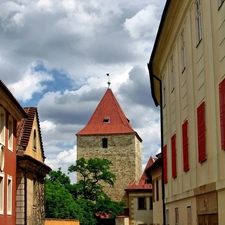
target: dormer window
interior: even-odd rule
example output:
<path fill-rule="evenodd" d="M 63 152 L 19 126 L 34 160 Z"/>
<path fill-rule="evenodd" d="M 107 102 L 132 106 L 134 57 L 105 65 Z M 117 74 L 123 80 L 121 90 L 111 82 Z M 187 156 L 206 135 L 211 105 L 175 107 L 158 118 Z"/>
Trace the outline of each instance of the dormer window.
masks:
<path fill-rule="evenodd" d="M 37 146 L 36 147 L 37 143 L 36 145 L 37 140 L 35 139 L 37 139 L 36 135 L 37 137 L 36 130 L 35 128 L 33 131 L 33 150 L 37 151 L 36 150 Z"/>
<path fill-rule="evenodd" d="M 108 117 L 109 118 L 104 118 L 103 121 L 103 123 L 110 123 L 110 118 Z"/>

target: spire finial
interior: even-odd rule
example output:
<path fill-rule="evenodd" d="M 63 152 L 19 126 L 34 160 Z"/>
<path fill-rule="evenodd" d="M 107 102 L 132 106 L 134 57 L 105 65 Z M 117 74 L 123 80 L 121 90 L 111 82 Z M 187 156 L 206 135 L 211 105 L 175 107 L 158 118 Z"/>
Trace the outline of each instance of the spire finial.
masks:
<path fill-rule="evenodd" d="M 108 76 L 108 80 L 107 85 L 108 83 L 108 89 L 110 89 L 110 83 L 111 85 L 109 74 L 105 74 Z"/>

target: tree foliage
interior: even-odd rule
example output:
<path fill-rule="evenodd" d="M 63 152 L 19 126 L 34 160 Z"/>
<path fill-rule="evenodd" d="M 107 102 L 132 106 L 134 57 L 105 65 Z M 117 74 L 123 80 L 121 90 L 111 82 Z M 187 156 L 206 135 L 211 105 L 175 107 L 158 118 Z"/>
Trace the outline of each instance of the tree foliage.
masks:
<path fill-rule="evenodd" d="M 46 214 L 46 218 L 78 219 L 81 225 L 94 225 L 97 223 L 96 216 L 98 214 L 110 214 L 110 217 L 113 218 L 122 213 L 125 205 L 123 202 L 114 202 L 104 193 L 103 188 L 105 184 L 113 186 L 116 179 L 115 175 L 110 172 L 110 165 L 112 164 L 109 160 L 97 158 L 86 160 L 82 158 L 76 161 L 76 165 L 71 165 L 68 169 L 69 172 L 76 172 L 80 174 L 81 179 L 76 184 L 71 184 L 70 178 L 62 172 L 60 168 L 56 171 L 51 171 L 46 181 L 46 208 L 45 206 Z"/>
<path fill-rule="evenodd" d="M 101 159 L 97 158 L 93 159 L 92 158 L 86 161 L 84 158 L 80 158 L 82 159 L 77 160 L 76 165 L 71 165 L 68 169 L 69 172 L 78 172 L 82 178 L 77 182 L 75 190 L 77 191 L 76 196 L 76 197 L 80 197 L 94 201 L 96 201 L 98 198 L 104 194 L 103 189 L 103 183 L 113 186 L 116 179 L 115 175 L 109 171 L 110 169 L 110 165 L 112 164 L 109 160 L 105 159 Z"/>

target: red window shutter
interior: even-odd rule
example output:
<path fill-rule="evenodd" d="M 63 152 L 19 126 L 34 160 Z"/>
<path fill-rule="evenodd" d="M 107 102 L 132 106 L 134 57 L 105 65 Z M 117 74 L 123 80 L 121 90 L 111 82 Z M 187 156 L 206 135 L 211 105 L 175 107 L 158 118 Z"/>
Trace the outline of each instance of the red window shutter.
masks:
<path fill-rule="evenodd" d="M 176 155 L 176 134 L 174 134 L 171 139 L 172 155 L 172 177 L 175 178 L 177 177 L 177 170 Z"/>
<path fill-rule="evenodd" d="M 200 163 L 206 160 L 206 131 L 205 114 L 205 102 L 203 102 L 197 109 L 197 118 L 198 136 L 198 160 Z"/>
<path fill-rule="evenodd" d="M 168 182 L 167 167 L 167 146 L 166 144 L 163 148 L 163 166 L 164 178 L 163 182 L 164 180 L 164 183 L 167 183 Z"/>
<path fill-rule="evenodd" d="M 183 123 L 182 128 L 182 136 L 183 152 L 183 169 L 185 172 L 189 170 L 189 159 L 188 144 L 188 122 L 187 120 Z"/>
<path fill-rule="evenodd" d="M 220 111 L 220 121 L 221 137 L 221 146 L 222 150 L 225 150 L 225 78 L 219 85 L 219 95 Z"/>

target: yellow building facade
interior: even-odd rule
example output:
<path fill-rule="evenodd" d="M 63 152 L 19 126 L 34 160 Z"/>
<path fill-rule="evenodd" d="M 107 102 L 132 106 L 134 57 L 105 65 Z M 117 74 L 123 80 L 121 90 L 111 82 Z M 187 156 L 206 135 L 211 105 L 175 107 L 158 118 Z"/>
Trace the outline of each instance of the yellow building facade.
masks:
<path fill-rule="evenodd" d="M 160 24 L 156 39 L 148 66 L 150 75 L 152 94 L 155 104 L 161 106 L 162 140 L 163 181 L 165 190 L 165 208 L 164 213 L 166 220 L 166 224 L 181 224 L 185 225 L 196 224 L 202 225 L 223 224 L 225 220 L 224 208 L 225 194 L 225 113 L 225 7 L 224 0 L 214 0 L 210 1 L 202 0 L 167 0 Z"/>

